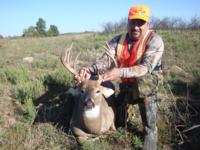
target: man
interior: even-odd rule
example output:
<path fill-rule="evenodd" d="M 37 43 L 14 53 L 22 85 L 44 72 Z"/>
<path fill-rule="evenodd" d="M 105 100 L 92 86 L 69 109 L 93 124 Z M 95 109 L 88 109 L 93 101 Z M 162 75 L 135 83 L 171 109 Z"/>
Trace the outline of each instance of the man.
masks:
<path fill-rule="evenodd" d="M 90 67 L 81 69 L 76 77 L 79 81 L 80 78 L 90 78 L 91 75 L 96 74 L 104 74 L 103 77 L 104 81 L 114 80 L 120 77 L 122 82 L 120 85 L 120 93 L 117 99 L 121 102 L 124 101 L 131 104 L 138 103 L 143 124 L 145 136 L 143 150 L 153 150 L 157 149 L 157 128 L 156 124 L 157 116 L 157 106 L 156 102 L 157 98 L 157 91 L 159 83 L 162 80 L 161 59 L 164 49 L 164 45 L 162 39 L 156 32 L 149 29 L 149 20 L 150 10 L 147 6 L 139 5 L 131 7 L 129 11 L 128 18 L 127 32 L 113 38 L 108 44 L 110 48 L 110 53 L 116 58 L 118 66 L 113 68 L 106 53 L 95 63 Z M 128 94 L 128 101 L 126 99 Z"/>

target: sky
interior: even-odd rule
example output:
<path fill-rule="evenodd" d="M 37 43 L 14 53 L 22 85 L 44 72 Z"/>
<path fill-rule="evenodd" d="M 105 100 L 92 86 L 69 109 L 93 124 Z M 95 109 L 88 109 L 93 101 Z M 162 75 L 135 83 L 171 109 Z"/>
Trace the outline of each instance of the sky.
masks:
<path fill-rule="evenodd" d="M 151 10 L 151 15 L 158 18 L 171 17 L 180 17 L 184 19 L 189 19 L 195 16 L 200 16 L 200 0 L 1 0 L 0 5 L 0 35 L 7 36 L 20 36 L 23 34 L 23 30 L 28 28 L 30 26 L 36 26 L 36 23 L 40 17 L 46 22 L 46 29 L 48 29 L 50 25 L 56 25 L 61 33 L 75 32 L 94 31 L 101 31 L 103 28 L 103 24 L 110 22 L 118 22 L 123 18 L 127 17 L 130 6 L 142 4 L 149 6 Z"/>

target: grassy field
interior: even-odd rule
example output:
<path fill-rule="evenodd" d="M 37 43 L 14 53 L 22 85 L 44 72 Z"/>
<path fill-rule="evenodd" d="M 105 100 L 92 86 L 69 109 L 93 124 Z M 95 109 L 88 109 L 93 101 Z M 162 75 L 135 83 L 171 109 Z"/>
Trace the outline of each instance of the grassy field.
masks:
<path fill-rule="evenodd" d="M 75 84 L 71 75 L 62 65 L 59 58 L 61 52 L 73 43 L 73 53 L 74 57 L 81 50 L 80 65 L 87 66 L 102 54 L 101 48 L 106 40 L 110 40 L 113 35 L 104 35 L 97 33 L 83 33 L 81 34 L 72 34 L 46 38 L 29 38 L 7 39 L 0 39 L 0 149 L 4 150 L 29 149 L 27 150 L 38 149 L 51 149 L 55 150 L 64 149 L 100 149 L 140 149 L 142 145 L 141 128 L 141 123 L 138 112 L 137 106 L 133 106 L 135 114 L 132 120 L 134 128 L 128 129 L 120 128 L 108 138 L 86 143 L 82 146 L 77 145 L 76 141 L 69 129 L 69 120 L 71 115 L 73 103 L 73 98 L 66 93 L 67 89 Z M 200 148 L 198 141 L 200 137 L 200 118 L 200 36 L 200 31 L 157 31 L 163 38 L 165 45 L 165 52 L 163 61 L 165 81 L 160 94 L 158 127 L 159 131 L 159 149 L 165 150 L 172 149 L 190 150 Z M 31 57 L 32 60 L 26 61 L 25 57 Z"/>

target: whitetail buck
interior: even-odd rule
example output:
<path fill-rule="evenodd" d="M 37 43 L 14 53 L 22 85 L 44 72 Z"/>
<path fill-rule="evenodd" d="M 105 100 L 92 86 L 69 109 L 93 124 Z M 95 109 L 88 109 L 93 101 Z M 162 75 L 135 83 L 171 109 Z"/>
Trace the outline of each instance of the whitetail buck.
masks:
<path fill-rule="evenodd" d="M 96 137 L 105 133 L 111 129 L 116 131 L 114 122 L 115 118 L 113 106 L 113 102 L 108 100 L 107 98 L 113 94 L 114 90 L 110 88 L 105 87 L 101 85 L 102 81 L 101 79 L 97 80 L 83 80 L 78 84 L 78 88 L 72 90 L 73 95 L 76 97 L 73 112 L 72 118 L 70 124 L 71 129 L 73 133 L 77 138 L 77 142 L 81 143 L 90 138 Z M 66 52 L 61 55 L 61 61 L 62 63 L 72 74 L 76 75 L 77 73 L 76 69 L 72 68 L 70 65 L 70 51 L 72 47 L 72 46 L 66 50 Z M 75 64 L 76 62 L 78 60 L 75 60 Z"/>

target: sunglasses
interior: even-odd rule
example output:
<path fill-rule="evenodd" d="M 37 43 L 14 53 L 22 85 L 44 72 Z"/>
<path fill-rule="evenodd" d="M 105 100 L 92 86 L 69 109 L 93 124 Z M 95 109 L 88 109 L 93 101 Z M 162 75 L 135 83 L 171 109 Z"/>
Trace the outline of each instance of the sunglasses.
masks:
<path fill-rule="evenodd" d="M 143 26 L 146 22 L 144 20 L 136 19 L 131 19 L 133 20 L 128 20 L 128 25 L 130 26 L 134 26 L 135 28 L 135 26 L 139 27 Z"/>

